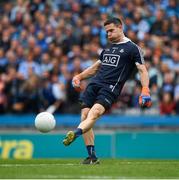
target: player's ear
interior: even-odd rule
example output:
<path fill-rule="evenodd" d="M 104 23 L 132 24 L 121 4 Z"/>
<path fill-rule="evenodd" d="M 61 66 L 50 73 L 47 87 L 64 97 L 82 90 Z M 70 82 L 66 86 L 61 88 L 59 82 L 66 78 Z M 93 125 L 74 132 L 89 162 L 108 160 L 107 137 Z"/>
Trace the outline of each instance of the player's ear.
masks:
<path fill-rule="evenodd" d="M 122 25 L 120 24 L 116 25 L 117 28 L 122 29 Z"/>
<path fill-rule="evenodd" d="M 123 26 L 120 24 L 118 25 L 120 29 L 123 29 Z"/>

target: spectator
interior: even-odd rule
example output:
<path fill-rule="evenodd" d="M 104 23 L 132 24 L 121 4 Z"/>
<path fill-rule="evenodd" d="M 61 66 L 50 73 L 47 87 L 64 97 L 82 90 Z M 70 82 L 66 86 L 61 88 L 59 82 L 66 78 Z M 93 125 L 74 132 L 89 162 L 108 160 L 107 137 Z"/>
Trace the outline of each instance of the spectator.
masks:
<path fill-rule="evenodd" d="M 160 104 L 160 113 L 163 115 L 170 115 L 175 114 L 175 107 L 176 105 L 172 98 L 172 96 L 169 92 L 165 92 L 162 94 L 162 98 Z"/>
<path fill-rule="evenodd" d="M 5 83 L 1 80 L 3 79 L 0 79 L 0 114 L 2 113 L 6 113 L 5 112 L 7 104 L 7 99 L 6 95 L 4 91 L 5 87 Z"/>
<path fill-rule="evenodd" d="M 8 62 L 9 61 L 5 58 L 3 49 L 0 49 L 0 74 L 3 72 L 5 72 Z"/>
<path fill-rule="evenodd" d="M 16 55 L 14 51 L 10 50 L 8 50 L 6 54 L 6 57 L 8 62 L 8 66 L 15 66 L 13 67 L 18 68 L 18 64 Z"/>
<path fill-rule="evenodd" d="M 48 53 L 43 53 L 42 55 L 40 67 L 41 71 L 41 76 L 42 76 L 46 73 L 50 73 L 51 70 L 52 72 L 53 65 L 50 61 L 50 57 Z"/>
<path fill-rule="evenodd" d="M 4 75 L 4 79 L 6 84 L 6 92 L 9 102 L 8 100 L 8 104 L 7 108 L 8 108 L 7 112 L 23 112 L 24 105 L 23 100 L 21 96 L 21 91 L 23 83 L 23 80 L 22 80 L 18 78 L 18 74 L 16 68 L 13 66 L 8 66 L 6 75 L 5 73 Z"/>
<path fill-rule="evenodd" d="M 156 18 L 154 22 L 151 27 L 150 32 L 150 33 L 154 35 L 161 36 L 162 34 L 161 27 L 163 27 L 163 22 L 165 14 L 165 13 L 162 9 L 158 9 L 156 12 Z"/>
<path fill-rule="evenodd" d="M 176 114 L 179 115 L 179 82 L 178 84 L 175 88 L 174 93 L 174 99 L 176 103 Z"/>
<path fill-rule="evenodd" d="M 27 57 L 26 61 L 20 63 L 19 65 L 18 74 L 19 72 L 19 77 L 21 77 L 23 79 L 27 79 L 33 74 L 39 75 L 40 77 L 41 71 L 39 64 L 38 65 L 35 61 L 34 63 L 34 58 L 33 54 L 29 52 L 29 54 L 28 52 L 26 59 Z"/>
<path fill-rule="evenodd" d="M 44 83 L 43 81 L 44 86 L 42 90 L 42 92 L 43 102 L 42 100 L 44 107 L 43 105 L 43 110 L 45 110 L 51 113 L 53 113 L 62 106 L 62 104 L 64 101 L 66 97 L 65 91 L 65 87 L 63 83 L 61 83 L 58 81 L 58 77 L 54 74 L 52 77 L 52 81 L 51 83 L 48 79 L 44 79 Z"/>
<path fill-rule="evenodd" d="M 22 100 L 23 98 L 23 102 L 21 102 L 23 105 L 23 107 L 22 111 L 25 112 L 37 112 L 39 111 L 39 107 L 41 106 L 40 102 L 40 98 L 39 83 L 39 79 L 36 75 L 32 74 L 30 76 L 29 74 L 28 80 L 25 81 L 22 86 L 21 92 L 20 95 Z"/>
<path fill-rule="evenodd" d="M 8 49 L 9 51 L 11 41 L 10 36 L 10 31 L 8 28 L 7 30 L 2 32 L 2 34 L 0 38 L 0 47 L 6 52 Z"/>

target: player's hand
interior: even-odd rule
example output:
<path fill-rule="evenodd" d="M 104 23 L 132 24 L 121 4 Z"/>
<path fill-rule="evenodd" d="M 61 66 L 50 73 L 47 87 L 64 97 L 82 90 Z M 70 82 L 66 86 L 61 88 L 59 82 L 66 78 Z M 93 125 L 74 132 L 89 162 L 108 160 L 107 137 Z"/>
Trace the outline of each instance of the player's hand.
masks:
<path fill-rule="evenodd" d="M 81 82 L 79 81 L 81 81 L 78 75 L 77 75 L 73 77 L 72 81 L 72 85 L 75 89 L 76 91 L 80 92 L 82 90 L 80 84 Z"/>
<path fill-rule="evenodd" d="M 151 100 L 150 91 L 148 87 L 143 87 L 142 90 L 141 95 L 139 97 L 139 105 L 143 108 L 148 107 L 146 108 L 151 107 L 152 103 Z"/>

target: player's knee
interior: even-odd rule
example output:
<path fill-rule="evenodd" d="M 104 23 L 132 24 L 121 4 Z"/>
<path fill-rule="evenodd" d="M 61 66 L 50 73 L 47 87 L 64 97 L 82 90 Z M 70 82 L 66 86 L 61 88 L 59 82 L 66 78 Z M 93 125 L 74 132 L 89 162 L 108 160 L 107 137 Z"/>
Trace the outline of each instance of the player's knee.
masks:
<path fill-rule="evenodd" d="M 92 119 L 94 119 L 94 120 L 100 117 L 103 113 L 101 109 L 97 107 L 97 109 L 96 107 L 92 114 Z"/>

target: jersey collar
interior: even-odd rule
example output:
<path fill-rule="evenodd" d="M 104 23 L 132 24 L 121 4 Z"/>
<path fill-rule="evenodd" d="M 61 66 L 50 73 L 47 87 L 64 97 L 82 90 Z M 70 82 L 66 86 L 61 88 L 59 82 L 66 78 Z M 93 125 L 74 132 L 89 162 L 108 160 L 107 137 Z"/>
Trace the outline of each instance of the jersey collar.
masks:
<path fill-rule="evenodd" d="M 130 39 L 125 36 L 123 39 L 123 41 L 116 43 L 112 43 L 115 44 L 121 44 L 131 41 Z"/>

